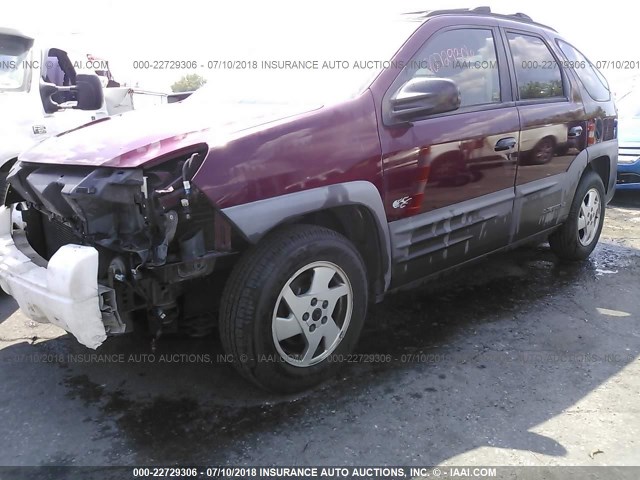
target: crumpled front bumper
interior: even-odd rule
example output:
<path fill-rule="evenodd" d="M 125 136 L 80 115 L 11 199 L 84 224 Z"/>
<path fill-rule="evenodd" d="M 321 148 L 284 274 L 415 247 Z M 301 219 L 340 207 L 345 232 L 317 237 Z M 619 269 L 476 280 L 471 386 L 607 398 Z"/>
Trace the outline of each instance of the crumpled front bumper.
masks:
<path fill-rule="evenodd" d="M 98 271 L 98 251 L 93 247 L 77 245 L 64 245 L 51 258 L 46 267 L 38 265 L 17 247 L 12 234 L 12 216 L 11 209 L 5 206 L 0 206 L 0 285 L 4 291 L 13 296 L 26 316 L 38 322 L 54 324 L 74 335 L 79 342 L 90 348 L 95 349 L 104 342 L 107 336 L 100 308 L 101 302 L 97 277 Z"/>

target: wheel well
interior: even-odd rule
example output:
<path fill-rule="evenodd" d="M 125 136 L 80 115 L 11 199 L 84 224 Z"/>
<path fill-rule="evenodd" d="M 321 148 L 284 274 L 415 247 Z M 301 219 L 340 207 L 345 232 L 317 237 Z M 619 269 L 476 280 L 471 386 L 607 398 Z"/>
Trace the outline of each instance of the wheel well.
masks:
<path fill-rule="evenodd" d="M 14 158 L 10 159 L 0 166 L 0 172 L 8 172 L 12 166 L 17 160 L 17 158 Z"/>
<path fill-rule="evenodd" d="M 609 188 L 610 168 L 610 160 L 608 156 L 603 156 L 595 159 L 588 163 L 586 171 L 590 169 L 598 174 L 601 178 L 603 182 L 605 188 L 605 192 L 608 192 Z"/>
<path fill-rule="evenodd" d="M 365 265 L 370 292 L 373 294 L 373 298 L 384 292 L 384 278 L 382 254 L 384 246 L 381 245 L 376 221 L 369 209 L 363 206 L 349 205 L 330 208 L 306 214 L 295 219 L 291 224 L 311 224 L 326 227 L 343 235 L 352 242 L 362 257 Z"/>

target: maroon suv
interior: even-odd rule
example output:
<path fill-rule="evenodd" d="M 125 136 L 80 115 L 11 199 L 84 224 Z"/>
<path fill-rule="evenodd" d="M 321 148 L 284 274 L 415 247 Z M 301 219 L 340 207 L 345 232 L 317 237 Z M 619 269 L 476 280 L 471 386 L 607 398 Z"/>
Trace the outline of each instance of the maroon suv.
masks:
<path fill-rule="evenodd" d="M 488 254 L 546 237 L 560 259 L 585 260 L 598 242 L 607 203 L 614 193 L 617 157 L 616 110 L 605 79 L 579 51 L 550 28 L 537 24 L 524 14 L 499 15 L 480 9 L 413 13 L 403 20 L 403 31 L 384 62 L 369 62 L 368 81 L 349 94 L 317 105 L 312 98 L 276 102 L 277 89 L 257 83 L 248 89 L 223 89 L 214 81 L 182 103 L 97 121 L 41 143 L 22 155 L 7 177 L 10 185 L 5 207 L 0 211 L 0 283 L 30 318 L 62 326 L 89 348 L 97 348 L 109 334 L 125 333 L 142 324 L 154 334 L 180 331 L 203 336 L 218 324 L 223 346 L 241 373 L 264 388 L 291 392 L 312 386 L 331 375 L 357 343 L 369 302 L 380 302 L 385 294 L 415 284 Z M 248 101 L 256 90 L 275 101 Z M 309 67 L 288 62 L 283 68 Z"/>

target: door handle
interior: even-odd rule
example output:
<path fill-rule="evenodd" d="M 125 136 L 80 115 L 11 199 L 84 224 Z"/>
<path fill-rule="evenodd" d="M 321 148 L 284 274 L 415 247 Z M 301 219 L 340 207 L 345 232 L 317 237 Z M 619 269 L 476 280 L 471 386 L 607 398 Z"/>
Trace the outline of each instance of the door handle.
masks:
<path fill-rule="evenodd" d="M 511 149 L 515 147 L 517 142 L 515 138 L 513 137 L 507 137 L 499 140 L 498 141 L 495 146 L 494 150 L 497 151 L 503 151 Z"/>
<path fill-rule="evenodd" d="M 569 129 L 568 136 L 569 138 L 573 138 L 581 136 L 583 129 L 581 126 L 576 126 Z"/>

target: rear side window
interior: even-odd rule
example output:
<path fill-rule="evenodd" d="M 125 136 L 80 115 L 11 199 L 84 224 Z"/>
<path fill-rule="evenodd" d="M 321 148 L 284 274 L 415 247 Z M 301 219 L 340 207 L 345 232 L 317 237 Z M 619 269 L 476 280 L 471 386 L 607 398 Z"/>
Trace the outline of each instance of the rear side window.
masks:
<path fill-rule="evenodd" d="M 610 98 L 610 93 L 606 79 L 602 75 L 585 56 L 574 47 L 567 43 L 561 40 L 557 40 L 558 46 L 566 56 L 569 64 L 574 70 L 590 96 L 597 101 L 608 101 Z"/>
<path fill-rule="evenodd" d="M 460 89 L 461 97 L 461 107 L 497 103 L 501 101 L 498 64 L 494 39 L 492 31 L 488 29 L 477 29 L 465 28 L 444 31 L 436 34 L 426 42 L 409 64 L 408 68 L 401 74 L 404 81 L 420 76 L 428 76 L 452 79 Z"/>
<path fill-rule="evenodd" d="M 510 49 L 514 64 L 520 100 L 541 99 L 559 97 L 564 97 L 561 69 L 556 60 L 543 40 L 535 36 L 509 32 L 507 35 Z"/>

